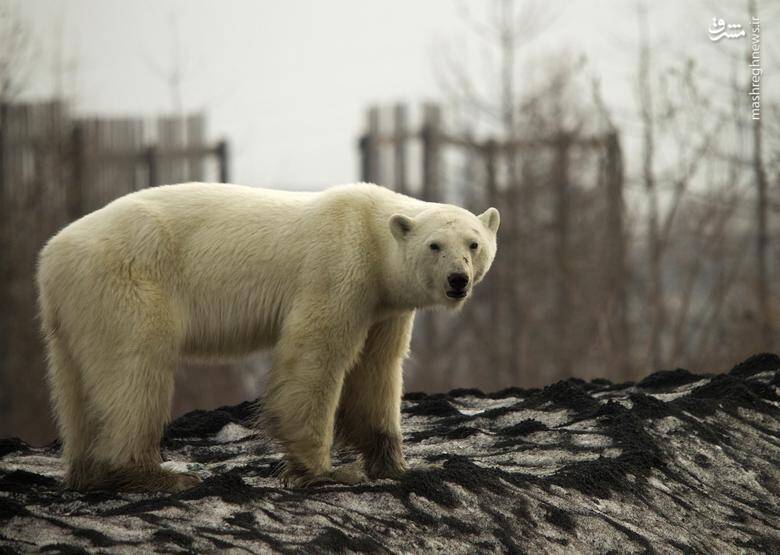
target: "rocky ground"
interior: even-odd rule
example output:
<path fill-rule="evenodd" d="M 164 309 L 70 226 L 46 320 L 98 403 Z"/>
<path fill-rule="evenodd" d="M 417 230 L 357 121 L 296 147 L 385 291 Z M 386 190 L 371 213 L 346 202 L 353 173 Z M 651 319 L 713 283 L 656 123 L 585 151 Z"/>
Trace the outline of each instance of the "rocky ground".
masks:
<path fill-rule="evenodd" d="M 169 426 L 163 445 L 168 465 L 195 470 L 205 479 L 200 486 L 178 495 L 82 493 L 60 490 L 61 466 L 56 445 L 36 450 L 15 439 L 0 440 L 0 552 L 35 551 L 70 553 L 99 551 L 400 552 L 627 552 L 780 553 L 780 358 L 759 354 L 721 375 L 696 375 L 680 369 L 653 374 L 638 383 L 614 384 L 604 380 L 558 382 L 540 390 L 510 389 L 487 395 L 477 390 L 455 390 L 443 395 L 408 394 L 403 404 L 406 454 L 413 469 L 400 482 L 386 480 L 351 487 L 334 485 L 307 490 L 283 489 L 274 475 L 281 455 L 273 445 L 247 427 L 250 403 L 184 415 Z"/>

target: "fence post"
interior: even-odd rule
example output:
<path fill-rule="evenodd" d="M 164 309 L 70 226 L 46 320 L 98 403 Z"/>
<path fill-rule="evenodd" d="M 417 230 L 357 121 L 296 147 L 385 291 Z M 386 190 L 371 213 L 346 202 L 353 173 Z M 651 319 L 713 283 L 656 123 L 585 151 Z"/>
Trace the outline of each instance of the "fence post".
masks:
<path fill-rule="evenodd" d="M 194 181 L 198 182 L 203 181 L 203 170 L 204 166 L 203 161 L 204 158 L 200 150 L 205 146 L 204 133 L 205 123 L 203 114 L 193 114 L 186 117 L 185 123 L 186 139 L 185 144 L 188 151 L 193 154 L 187 157 L 187 170 L 186 175 L 187 181 Z M 220 162 L 220 173 L 221 171 L 221 160 Z"/>
<path fill-rule="evenodd" d="M 361 182 L 380 182 L 379 167 L 379 111 L 377 107 L 371 107 L 367 113 L 367 131 L 361 138 L 359 143 L 361 154 Z"/>
<path fill-rule="evenodd" d="M 69 221 L 74 221 L 82 215 L 86 157 L 85 148 L 85 134 L 83 126 L 77 122 L 72 129 L 71 141 L 73 168 L 73 176 L 71 185 L 67 193 L 67 215 Z"/>
<path fill-rule="evenodd" d="M 407 110 L 405 105 L 401 104 L 397 104 L 394 109 L 394 180 L 395 190 L 402 194 L 407 194 L 406 155 L 407 131 Z"/>
<path fill-rule="evenodd" d="M 605 289 L 612 292 L 609 306 L 609 325 L 611 329 L 613 343 L 619 369 L 626 376 L 631 375 L 630 349 L 630 331 L 628 317 L 628 285 L 629 273 L 626 254 L 626 236 L 624 222 L 624 200 L 623 196 L 624 170 L 621 148 L 617 132 L 613 131 L 607 135 L 605 142 L 606 149 L 605 174 L 607 202 L 606 227 L 605 231 L 607 255 Z"/>
<path fill-rule="evenodd" d="M 487 200 L 488 205 L 493 206 L 497 205 L 497 198 L 498 194 L 496 165 L 497 159 L 498 145 L 495 140 L 491 139 L 485 143 L 484 147 L 486 170 L 486 178 Z"/>
<path fill-rule="evenodd" d="M 229 172 L 229 146 L 227 140 L 222 140 L 217 145 L 216 150 L 219 163 L 219 178 L 221 183 L 229 183 L 230 179 Z"/>
<path fill-rule="evenodd" d="M 438 178 L 439 173 L 438 158 L 440 113 L 438 105 L 426 104 L 423 108 L 423 124 L 420 134 L 422 145 L 422 176 L 423 180 L 421 194 L 422 199 L 429 202 L 438 200 L 439 195 Z M 426 372 L 436 373 L 441 368 L 436 368 L 437 356 L 440 339 L 440 331 L 435 313 L 431 311 L 418 314 L 418 320 L 421 333 L 420 349 L 418 349 L 420 363 Z"/>
<path fill-rule="evenodd" d="M 426 104 L 423 109 L 424 121 L 421 135 L 423 146 L 423 181 L 422 196 L 423 200 L 431 202 L 439 201 L 441 196 L 439 184 L 440 162 L 439 151 L 440 143 L 441 110 L 437 104 Z"/>
<path fill-rule="evenodd" d="M 148 187 L 153 187 L 158 185 L 158 164 L 157 147 L 153 145 L 146 148 L 144 155 L 148 174 Z"/>
<path fill-rule="evenodd" d="M 558 358 L 556 366 L 556 371 L 561 377 L 570 375 L 570 354 L 569 321 L 571 317 L 571 285 L 570 256 L 569 185 L 569 148 L 571 144 L 571 137 L 565 133 L 560 133 L 555 142 L 555 169 L 553 174 L 555 203 L 555 261 L 557 268 L 557 302 L 555 318 L 555 327 L 560 344 L 557 350 Z"/>
<path fill-rule="evenodd" d="M 11 184 L 6 182 L 5 160 L 6 156 L 5 136 L 7 127 L 8 113 L 8 104 L 0 101 L 0 281 L 0 306 L 4 307 L 0 314 L 0 362 L 0 383 L 6 394 L 0 393 L 0 408 L 5 416 L 9 414 L 10 396 L 7 385 L 9 381 L 5 373 L 8 347 L 7 332 L 12 316 L 6 308 L 10 303 L 11 278 L 10 273 L 11 264 L 9 252 L 10 235 L 7 223 L 10 219 L 10 214 L 6 213 L 8 209 L 7 194 L 7 188 Z"/>
<path fill-rule="evenodd" d="M 4 102 L 0 102 L 0 199 L 2 199 L 6 192 L 5 173 L 5 130 L 7 126 L 8 112 L 8 104 Z"/>
<path fill-rule="evenodd" d="M 368 161 L 369 157 L 370 143 L 369 145 L 370 139 L 368 132 L 359 137 L 358 146 L 360 157 L 360 176 L 359 178 L 361 182 L 370 182 L 370 171 Z"/>
<path fill-rule="evenodd" d="M 491 285 L 487 290 L 489 318 L 489 322 L 504 322 L 502 311 L 502 302 L 505 298 L 504 294 L 507 277 L 502 264 L 495 264 L 489 277 Z M 497 168 L 499 146 L 495 139 L 489 139 L 482 146 L 481 150 L 484 156 L 487 202 L 487 206 L 500 206 L 498 199 Z M 500 333 L 492 333 L 488 335 L 490 344 L 486 352 L 489 358 L 490 368 L 500 369 L 504 361 L 504 354 L 506 350 L 506 342 Z M 515 215 L 504 214 L 504 218 L 509 219 Z M 499 377 L 504 372 L 499 369 Z"/>

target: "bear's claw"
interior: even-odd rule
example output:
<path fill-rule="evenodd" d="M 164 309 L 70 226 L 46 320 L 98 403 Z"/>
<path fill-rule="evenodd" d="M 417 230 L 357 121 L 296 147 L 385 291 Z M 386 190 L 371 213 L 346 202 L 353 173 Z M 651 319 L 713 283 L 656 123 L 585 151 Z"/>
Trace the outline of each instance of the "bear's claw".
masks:
<path fill-rule="evenodd" d="M 367 481 L 367 477 L 365 473 L 362 469 L 362 465 L 359 461 L 354 463 L 348 464 L 335 469 L 325 474 L 315 475 L 299 466 L 288 462 L 284 462 L 279 474 L 281 480 L 284 486 L 290 488 L 300 488 L 315 487 L 333 484 L 340 484 L 353 485 Z"/>
<path fill-rule="evenodd" d="M 194 474 L 186 473 L 175 473 L 174 480 L 170 489 L 173 492 L 180 492 L 196 486 L 202 482 L 201 478 Z"/>
<path fill-rule="evenodd" d="M 336 482 L 351 485 L 362 483 L 368 481 L 368 477 L 364 471 L 363 468 L 362 462 L 357 461 L 352 463 L 344 465 L 333 470 L 330 474 L 331 479 Z"/>
<path fill-rule="evenodd" d="M 381 479 L 385 478 L 397 480 L 401 478 L 409 468 L 404 460 L 397 461 L 395 460 L 384 460 L 382 461 L 376 461 L 367 467 L 367 474 L 372 479 Z"/>

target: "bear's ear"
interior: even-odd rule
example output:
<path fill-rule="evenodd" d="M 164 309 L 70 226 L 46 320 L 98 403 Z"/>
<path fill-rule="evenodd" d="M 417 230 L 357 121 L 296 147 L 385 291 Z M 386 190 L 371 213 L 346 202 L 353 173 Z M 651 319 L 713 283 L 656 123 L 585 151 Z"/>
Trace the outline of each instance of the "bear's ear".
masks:
<path fill-rule="evenodd" d="M 499 227 L 500 221 L 500 216 L 499 212 L 496 208 L 492 207 L 481 214 L 478 217 L 486 227 L 496 234 Z"/>
<path fill-rule="evenodd" d="M 390 218 L 389 223 L 390 229 L 393 235 L 397 240 L 402 241 L 406 238 L 413 228 L 413 220 L 405 215 L 395 214 Z"/>

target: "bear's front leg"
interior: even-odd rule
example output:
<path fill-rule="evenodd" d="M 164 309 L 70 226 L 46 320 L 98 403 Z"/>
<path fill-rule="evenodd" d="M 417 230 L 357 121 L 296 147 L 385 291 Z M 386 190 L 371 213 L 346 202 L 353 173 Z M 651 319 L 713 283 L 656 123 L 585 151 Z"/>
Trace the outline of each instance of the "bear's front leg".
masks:
<path fill-rule="evenodd" d="M 359 450 L 363 457 L 367 474 L 371 478 L 398 478 L 404 473 L 407 467 L 403 454 L 400 410 L 403 386 L 402 363 L 409 350 L 414 312 L 405 315 L 388 319 L 374 325 L 369 331 L 365 346 L 357 364 L 348 374 L 343 390 L 339 409 L 338 430 L 340 435 Z"/>
<path fill-rule="evenodd" d="M 286 486 L 303 487 L 330 482 L 352 483 L 360 481 L 360 477 L 343 469 L 334 471 L 331 464 L 331 452 L 336 409 L 347 369 L 353 365 L 365 340 L 368 326 L 360 326 L 358 318 L 342 318 L 321 309 L 302 310 L 291 316 L 274 351 L 274 358 L 264 403 L 265 421 L 271 432 L 282 445 L 285 452 L 285 465 L 281 475 Z"/>

